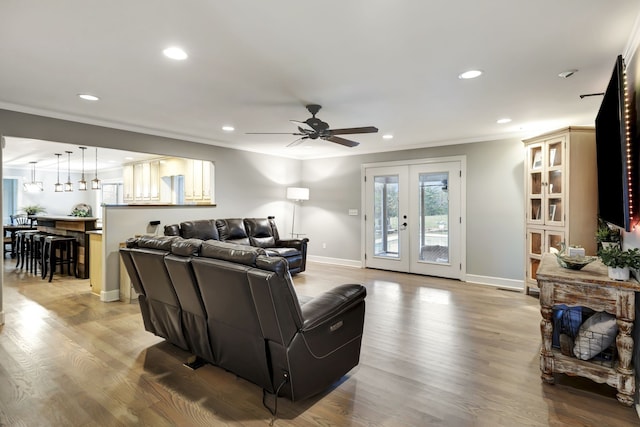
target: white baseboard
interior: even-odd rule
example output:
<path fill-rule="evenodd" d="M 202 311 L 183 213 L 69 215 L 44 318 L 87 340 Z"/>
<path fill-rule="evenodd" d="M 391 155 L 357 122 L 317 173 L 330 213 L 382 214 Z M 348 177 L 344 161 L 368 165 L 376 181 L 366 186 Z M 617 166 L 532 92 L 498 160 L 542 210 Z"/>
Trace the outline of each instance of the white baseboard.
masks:
<path fill-rule="evenodd" d="M 350 267 L 359 268 L 363 268 L 361 261 L 357 260 L 353 260 L 336 258 L 318 256 L 312 255 L 308 255 L 307 260 L 314 262 L 325 264 L 329 264 Z"/>
<path fill-rule="evenodd" d="M 120 289 L 115 289 L 117 290 L 105 291 L 101 291 L 100 296 L 100 300 L 104 302 L 108 302 L 119 301 L 120 293 Z"/>
<path fill-rule="evenodd" d="M 507 279 L 487 276 L 483 276 L 470 274 L 466 274 L 465 278 L 465 282 L 506 289 L 517 291 L 524 291 L 524 281 L 522 280 Z M 328 264 L 358 268 L 364 268 L 361 262 L 362 261 L 309 255 L 306 257 L 310 261 L 324 264 Z"/>
<path fill-rule="evenodd" d="M 524 280 L 518 280 L 501 278 L 468 274 L 466 276 L 466 282 L 483 285 L 490 286 L 498 288 L 502 288 L 517 291 L 524 291 Z"/>

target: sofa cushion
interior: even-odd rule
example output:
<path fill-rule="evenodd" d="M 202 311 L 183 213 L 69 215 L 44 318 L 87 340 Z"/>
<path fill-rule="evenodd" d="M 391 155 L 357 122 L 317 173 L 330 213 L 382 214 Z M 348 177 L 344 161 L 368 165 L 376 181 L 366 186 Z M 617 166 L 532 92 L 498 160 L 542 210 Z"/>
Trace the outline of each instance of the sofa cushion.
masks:
<path fill-rule="evenodd" d="M 142 236 L 137 239 L 136 247 L 140 248 L 144 248 L 161 250 L 169 252 L 171 250 L 171 246 L 174 241 L 180 237 L 174 236 Z"/>
<path fill-rule="evenodd" d="M 241 245 L 233 243 L 222 242 L 214 240 L 209 240 L 202 243 L 200 254 L 203 257 L 213 258 L 237 263 L 255 267 L 256 265 L 256 258 L 260 255 L 265 255 L 264 249 L 245 245 Z"/>
<path fill-rule="evenodd" d="M 278 256 L 287 258 L 291 257 L 300 256 L 300 251 L 294 248 L 284 247 L 269 247 L 265 249 L 269 256 Z"/>
<path fill-rule="evenodd" d="M 265 256 L 259 256 L 256 260 L 256 267 L 265 270 L 274 272 L 281 277 L 284 277 L 288 272 L 288 265 L 286 261 L 281 258 Z"/>
<path fill-rule="evenodd" d="M 137 247 L 138 239 L 138 237 L 133 237 L 126 239 L 125 244 L 126 248 L 133 248 Z"/>
<path fill-rule="evenodd" d="M 224 241 L 229 241 L 237 244 L 246 245 L 250 245 L 250 241 L 246 232 L 243 220 L 239 218 L 233 218 L 229 219 L 219 219 L 215 221 L 219 236 L 219 240 Z"/>
<path fill-rule="evenodd" d="M 252 246 L 262 247 L 265 248 L 275 246 L 276 242 L 271 225 L 268 219 L 264 218 L 244 218 L 244 224 Z"/>
<path fill-rule="evenodd" d="M 165 225 L 164 228 L 164 235 L 167 236 L 179 236 L 180 234 L 180 228 L 179 224 L 171 224 L 169 225 Z"/>
<path fill-rule="evenodd" d="M 203 240 L 211 240 L 209 239 L 219 240 L 218 230 L 217 229 L 214 220 L 204 219 L 206 220 L 198 220 L 181 222 L 180 225 L 181 233 L 182 237 L 186 239 L 195 238 Z"/>
<path fill-rule="evenodd" d="M 199 239 L 177 239 L 172 242 L 171 249 L 171 253 L 175 255 L 186 256 L 197 256 L 201 248 L 203 241 Z"/>

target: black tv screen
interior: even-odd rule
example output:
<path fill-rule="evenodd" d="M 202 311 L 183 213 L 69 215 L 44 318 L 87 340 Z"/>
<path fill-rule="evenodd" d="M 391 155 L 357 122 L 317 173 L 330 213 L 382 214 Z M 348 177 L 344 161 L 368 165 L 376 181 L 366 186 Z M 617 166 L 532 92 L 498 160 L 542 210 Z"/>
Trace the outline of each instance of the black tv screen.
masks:
<path fill-rule="evenodd" d="M 618 56 L 615 66 L 596 119 L 596 141 L 599 215 L 603 220 L 631 232 L 631 224 L 635 210 L 633 204 L 633 189 L 635 181 L 635 163 L 633 153 L 629 153 L 627 145 L 628 123 L 625 117 L 626 111 L 625 104 L 626 94 L 623 56 Z"/>

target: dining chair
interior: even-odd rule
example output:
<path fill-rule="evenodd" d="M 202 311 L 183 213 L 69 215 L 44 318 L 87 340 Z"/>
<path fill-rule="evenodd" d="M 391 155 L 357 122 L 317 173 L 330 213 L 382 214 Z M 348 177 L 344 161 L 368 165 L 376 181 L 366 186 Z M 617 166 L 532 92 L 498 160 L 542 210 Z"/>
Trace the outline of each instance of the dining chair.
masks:
<path fill-rule="evenodd" d="M 11 219 L 11 224 L 14 225 L 28 225 L 30 224 L 30 220 L 26 214 L 16 214 L 14 215 L 10 215 Z"/>

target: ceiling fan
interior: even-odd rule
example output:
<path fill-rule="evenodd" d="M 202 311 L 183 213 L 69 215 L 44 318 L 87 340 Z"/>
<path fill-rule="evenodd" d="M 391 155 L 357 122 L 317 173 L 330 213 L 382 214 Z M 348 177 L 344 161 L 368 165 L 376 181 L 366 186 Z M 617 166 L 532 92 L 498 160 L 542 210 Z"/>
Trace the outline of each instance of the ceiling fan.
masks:
<path fill-rule="evenodd" d="M 299 121 L 291 120 L 292 123 L 296 124 L 298 128 L 298 132 L 288 133 L 267 133 L 251 132 L 246 134 L 282 134 L 299 136 L 298 139 L 287 145 L 287 147 L 292 147 L 297 145 L 308 139 L 320 139 L 351 147 L 359 146 L 358 142 L 350 140 L 337 136 L 338 135 L 369 133 L 374 133 L 379 132 L 377 128 L 373 126 L 337 129 L 330 129 L 328 124 L 315 116 L 322 107 L 316 104 L 311 104 L 306 106 L 307 110 L 313 115 L 303 122 Z"/>

